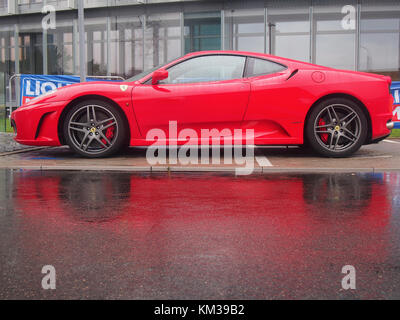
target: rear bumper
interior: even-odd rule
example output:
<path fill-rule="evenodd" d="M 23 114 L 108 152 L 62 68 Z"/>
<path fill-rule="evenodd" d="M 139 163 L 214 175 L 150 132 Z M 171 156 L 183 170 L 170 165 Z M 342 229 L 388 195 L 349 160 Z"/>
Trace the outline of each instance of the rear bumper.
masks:
<path fill-rule="evenodd" d="M 374 144 L 378 143 L 382 141 L 390 136 L 390 134 L 387 135 L 376 139 L 375 139 L 369 142 L 368 144 Z"/>
<path fill-rule="evenodd" d="M 381 138 L 391 134 L 391 129 L 389 128 L 393 125 L 394 125 L 392 121 L 392 114 L 390 113 L 384 113 L 386 114 L 382 114 L 373 116 L 371 114 L 372 129 L 372 133 L 369 140 L 371 141 L 375 141 Z"/>
<path fill-rule="evenodd" d="M 370 113 L 371 125 L 372 130 L 370 134 L 369 140 L 374 141 L 391 133 L 391 128 L 390 128 L 393 116 L 393 107 L 394 99 L 392 95 L 388 92 L 385 93 L 385 95 L 381 94 L 377 87 L 375 91 L 371 92 L 375 95 L 374 99 L 371 99 L 365 103 Z M 387 89 L 386 84 L 384 89 Z"/>
<path fill-rule="evenodd" d="M 394 122 L 392 121 L 388 121 L 386 125 L 386 126 L 388 130 L 392 130 L 394 127 Z"/>
<path fill-rule="evenodd" d="M 61 111 L 66 102 L 54 102 L 50 104 L 50 103 L 39 104 L 28 107 L 20 107 L 11 114 L 11 124 L 13 127 L 16 134 L 14 140 L 21 144 L 36 146 L 61 146 L 58 135 L 58 122 Z"/>

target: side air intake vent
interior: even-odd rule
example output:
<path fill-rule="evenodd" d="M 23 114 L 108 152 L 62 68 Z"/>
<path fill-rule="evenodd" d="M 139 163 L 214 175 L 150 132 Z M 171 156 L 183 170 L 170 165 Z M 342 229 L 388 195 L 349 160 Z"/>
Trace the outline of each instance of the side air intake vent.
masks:
<path fill-rule="evenodd" d="M 287 79 L 288 80 L 298 73 L 298 69 L 295 69 L 290 75 Z"/>

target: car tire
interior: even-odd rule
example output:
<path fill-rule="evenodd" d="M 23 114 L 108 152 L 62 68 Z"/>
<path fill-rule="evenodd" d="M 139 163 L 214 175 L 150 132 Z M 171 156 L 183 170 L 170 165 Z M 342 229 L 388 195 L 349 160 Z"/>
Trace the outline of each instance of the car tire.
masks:
<path fill-rule="evenodd" d="M 365 114 L 358 104 L 348 99 L 340 98 L 332 98 L 321 102 L 313 108 L 308 118 L 305 131 L 307 142 L 314 151 L 323 156 L 337 158 L 344 157 L 348 157 L 358 150 L 365 143 L 368 132 L 368 123 Z"/>
<path fill-rule="evenodd" d="M 85 157 L 92 158 L 98 158 L 107 157 L 112 155 L 120 150 L 124 147 L 126 140 L 126 128 L 124 120 L 120 112 L 112 105 L 106 102 L 99 100 L 87 100 L 77 104 L 70 109 L 64 119 L 63 128 L 63 133 L 66 143 L 77 153 Z"/>

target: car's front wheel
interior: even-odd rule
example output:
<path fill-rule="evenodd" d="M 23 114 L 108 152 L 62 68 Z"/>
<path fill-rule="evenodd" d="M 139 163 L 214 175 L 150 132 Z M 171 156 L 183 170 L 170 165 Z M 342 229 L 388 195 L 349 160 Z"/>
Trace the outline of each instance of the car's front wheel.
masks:
<path fill-rule="evenodd" d="M 322 155 L 330 157 L 345 157 L 350 155 L 357 151 L 364 143 L 366 139 L 368 131 L 368 125 L 366 117 L 360 106 L 350 100 L 341 98 L 333 98 L 322 102 L 313 109 L 308 119 L 306 126 L 306 137 L 309 144 L 315 151 Z"/>
<path fill-rule="evenodd" d="M 96 158 L 110 156 L 122 148 L 125 140 L 126 132 L 123 119 L 121 115 L 114 106 L 105 102 L 97 100 L 91 100 L 82 102 L 72 107 L 67 114 L 63 126 L 63 132 L 66 142 L 74 151 L 83 156 L 92 158 Z"/>

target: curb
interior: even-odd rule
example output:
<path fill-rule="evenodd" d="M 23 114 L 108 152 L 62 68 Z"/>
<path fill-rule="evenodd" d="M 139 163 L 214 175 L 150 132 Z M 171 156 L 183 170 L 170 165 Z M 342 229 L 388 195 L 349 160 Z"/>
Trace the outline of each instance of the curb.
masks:
<path fill-rule="evenodd" d="M 28 148 L 12 151 L 0 153 L 0 157 L 2 156 L 6 156 L 16 154 L 27 152 L 40 150 L 43 149 L 50 148 L 48 147 L 34 147 L 32 148 Z"/>
<path fill-rule="evenodd" d="M 180 172 L 185 173 L 197 172 L 220 173 L 235 173 L 238 168 L 232 167 L 162 167 L 140 166 L 81 166 L 78 168 L 77 166 L 59 165 L 49 166 L 51 165 L 15 166 L 11 165 L 7 166 L 0 166 L 2 169 L 25 170 L 50 171 L 108 171 L 113 172 L 117 171 L 122 172 L 144 172 L 148 173 L 165 172 L 171 172 L 176 173 Z M 400 171 L 400 168 L 315 168 L 271 167 L 256 167 L 251 174 L 286 173 L 306 173 L 310 174 L 315 173 L 319 174 L 338 173 L 371 173 L 394 172 Z"/>

